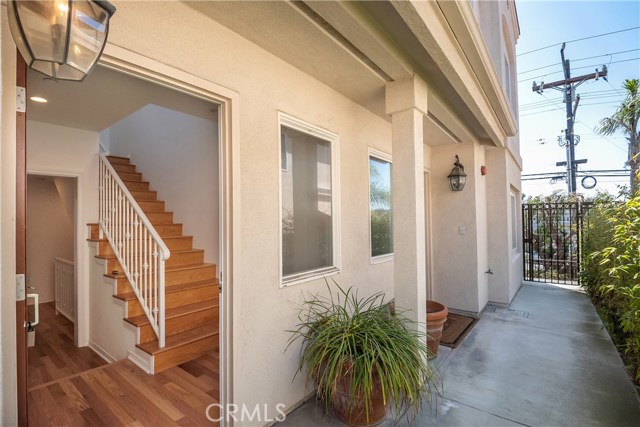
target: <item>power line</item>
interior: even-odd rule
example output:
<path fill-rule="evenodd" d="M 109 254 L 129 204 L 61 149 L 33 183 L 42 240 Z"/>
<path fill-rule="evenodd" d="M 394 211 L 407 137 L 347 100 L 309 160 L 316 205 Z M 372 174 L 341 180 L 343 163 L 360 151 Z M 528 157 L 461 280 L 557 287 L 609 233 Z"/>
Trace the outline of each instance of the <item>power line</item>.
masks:
<path fill-rule="evenodd" d="M 621 54 L 626 53 L 640 51 L 640 48 L 636 49 L 633 49 L 622 51 L 587 57 L 571 60 L 574 62 L 582 61 L 590 59 L 600 58 L 601 57 L 612 56 Z M 563 65 L 560 63 L 551 64 L 524 71 L 517 72 L 518 75 L 540 70 L 542 69 L 549 68 L 554 66 Z"/>
<path fill-rule="evenodd" d="M 624 32 L 639 29 L 640 26 L 636 26 L 631 28 L 595 35 L 572 40 L 565 42 L 566 44 L 574 42 L 586 40 L 605 36 Z M 517 57 L 525 55 L 542 50 L 553 47 L 562 45 L 564 43 L 560 42 L 529 51 L 521 53 L 516 55 Z"/>
<path fill-rule="evenodd" d="M 631 58 L 623 60 L 609 62 L 607 65 L 622 63 L 627 62 L 640 60 L 640 56 L 636 58 Z M 603 64 L 595 64 L 591 65 L 573 68 L 572 70 L 587 69 L 591 69 Z M 563 72 L 562 70 L 558 70 L 560 71 L 555 71 L 549 72 L 543 75 L 542 77 L 544 77 L 551 76 L 555 74 L 559 74 Z M 518 83 L 527 82 L 525 81 L 529 81 L 533 78 L 524 78 L 526 79 L 518 80 Z"/>
<path fill-rule="evenodd" d="M 608 64 L 606 65 L 622 63 L 626 62 L 635 61 L 636 61 L 640 60 L 640 57 L 635 57 L 637 58 L 631 58 L 623 60 L 615 61 L 611 62 Z M 592 65 L 579 67 L 572 69 L 574 70 L 590 68 L 592 69 L 602 64 L 594 64 Z"/>
<path fill-rule="evenodd" d="M 548 98 L 544 93 L 540 93 L 541 97 L 542 96 L 556 106 L 556 109 L 548 110 L 550 111 L 554 111 L 558 109 L 563 111 L 563 108 L 554 101 Z M 609 139 L 603 136 L 602 137 L 603 140 L 608 142 L 617 149 L 624 152 L 626 154 L 627 154 L 627 150 L 625 150 L 620 147 L 615 143 Z M 580 124 L 589 129 L 590 132 L 592 132 L 594 127 L 590 127 L 581 120 L 576 118 L 576 122 Z M 531 113 L 527 115 L 524 116 L 532 115 L 538 113 Z"/>
<path fill-rule="evenodd" d="M 626 154 L 628 154 L 628 151 L 622 148 L 618 145 L 609 139 L 602 135 L 602 139 L 608 142 L 617 149 L 625 153 Z M 590 127 L 582 121 L 578 119 L 576 121 L 583 126 L 591 131 L 593 131 L 594 127 Z"/>
<path fill-rule="evenodd" d="M 616 94 L 608 95 L 584 96 L 583 97 L 581 93 L 581 100 L 605 100 L 611 98 L 616 98 L 609 101 L 602 101 L 609 103 L 620 103 L 620 95 Z M 534 110 L 550 106 L 550 103 L 547 101 L 539 101 L 539 102 L 524 104 L 519 106 L 519 111 L 522 112 Z M 594 105 L 592 104 L 581 104 L 584 105 Z"/>

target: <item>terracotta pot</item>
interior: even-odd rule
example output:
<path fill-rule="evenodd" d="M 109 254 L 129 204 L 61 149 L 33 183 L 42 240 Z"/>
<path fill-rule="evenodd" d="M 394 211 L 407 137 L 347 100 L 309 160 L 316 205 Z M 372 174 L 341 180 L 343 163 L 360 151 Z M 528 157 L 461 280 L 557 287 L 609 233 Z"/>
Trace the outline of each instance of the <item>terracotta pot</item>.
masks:
<path fill-rule="evenodd" d="M 448 313 L 448 309 L 443 305 L 437 302 L 431 300 L 427 300 L 427 330 L 428 336 L 427 345 L 432 354 L 432 359 L 437 356 L 440 340 L 442 335 L 443 327 L 447 319 Z"/>
<path fill-rule="evenodd" d="M 380 379 L 376 371 L 373 376 L 373 387 L 370 404 L 368 420 L 365 410 L 364 399 L 362 399 L 363 390 L 350 390 L 350 376 L 349 369 L 351 362 L 346 362 L 344 366 L 344 374 L 337 384 L 336 391 L 332 398 L 333 409 L 335 414 L 340 421 L 351 426 L 373 426 L 382 422 L 385 418 L 387 409 L 384 401 Z M 357 398 L 350 404 L 353 395 Z"/>

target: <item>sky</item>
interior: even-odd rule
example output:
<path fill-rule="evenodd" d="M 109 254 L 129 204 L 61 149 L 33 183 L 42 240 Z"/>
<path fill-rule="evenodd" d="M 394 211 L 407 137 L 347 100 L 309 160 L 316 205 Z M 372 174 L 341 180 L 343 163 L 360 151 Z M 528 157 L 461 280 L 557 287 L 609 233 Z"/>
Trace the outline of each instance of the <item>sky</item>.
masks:
<path fill-rule="evenodd" d="M 587 163 L 578 166 L 577 192 L 590 196 L 598 190 L 618 194 L 618 185 L 628 184 L 628 177 L 597 177 L 596 189 L 586 190 L 581 185 L 582 171 L 622 169 L 627 158 L 627 141 L 622 134 L 603 137 L 596 134 L 594 128 L 600 119 L 612 115 L 623 98 L 622 82 L 626 79 L 640 79 L 640 27 L 627 31 L 620 31 L 640 26 L 640 0 L 611 1 L 573 0 L 569 1 L 517 0 L 516 4 L 521 34 L 517 44 L 518 91 L 521 153 L 523 160 L 523 175 L 536 173 L 557 172 L 560 176 L 566 169 L 556 166 L 556 162 L 566 160 L 566 149 L 558 145 L 557 138 L 566 127 L 566 117 L 562 91 L 547 88 L 541 95 L 532 91 L 532 81 L 548 83 L 564 79 L 560 56 L 561 43 L 566 42 L 565 58 L 571 60 L 571 77 L 593 73 L 604 64 L 608 66 L 608 82 L 603 79 L 586 81 L 575 90 L 581 97 L 576 115 L 575 134 L 580 135 L 580 142 L 575 148 L 575 159 L 587 159 Z M 559 189 L 566 191 L 566 182 L 560 179 L 555 185 L 546 180 L 522 181 L 522 191 L 525 196 L 545 195 Z M 598 36 L 612 31 L 617 34 Z M 572 41 L 588 37 L 593 37 L 586 40 Z"/>

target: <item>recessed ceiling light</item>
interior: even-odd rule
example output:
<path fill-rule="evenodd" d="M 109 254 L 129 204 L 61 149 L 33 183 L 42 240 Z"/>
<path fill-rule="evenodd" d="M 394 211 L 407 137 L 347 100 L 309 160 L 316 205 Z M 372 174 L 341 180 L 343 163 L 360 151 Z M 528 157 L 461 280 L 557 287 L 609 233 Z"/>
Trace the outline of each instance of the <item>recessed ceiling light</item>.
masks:
<path fill-rule="evenodd" d="M 29 100 L 39 103 L 46 103 L 49 101 L 43 97 L 33 96 L 29 98 L 31 99 Z"/>

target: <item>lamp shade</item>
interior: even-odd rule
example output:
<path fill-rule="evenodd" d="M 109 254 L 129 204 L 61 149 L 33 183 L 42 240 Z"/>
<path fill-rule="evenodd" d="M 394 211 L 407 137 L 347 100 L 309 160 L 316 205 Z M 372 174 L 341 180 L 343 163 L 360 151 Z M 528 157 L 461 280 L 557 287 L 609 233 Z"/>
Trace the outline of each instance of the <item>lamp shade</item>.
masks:
<path fill-rule="evenodd" d="M 81 81 L 90 73 L 101 55 L 107 40 L 109 20 L 115 11 L 115 7 L 106 1 L 72 0 L 41 1 L 25 0 L 10 0 L 8 4 L 8 14 L 11 33 L 21 54 L 29 67 L 55 79 Z"/>
<path fill-rule="evenodd" d="M 464 166 L 460 162 L 458 157 L 456 154 L 456 160 L 454 163 L 454 167 L 451 172 L 448 176 L 450 187 L 452 191 L 462 191 L 466 183 L 466 177 L 467 175 L 464 171 Z"/>

